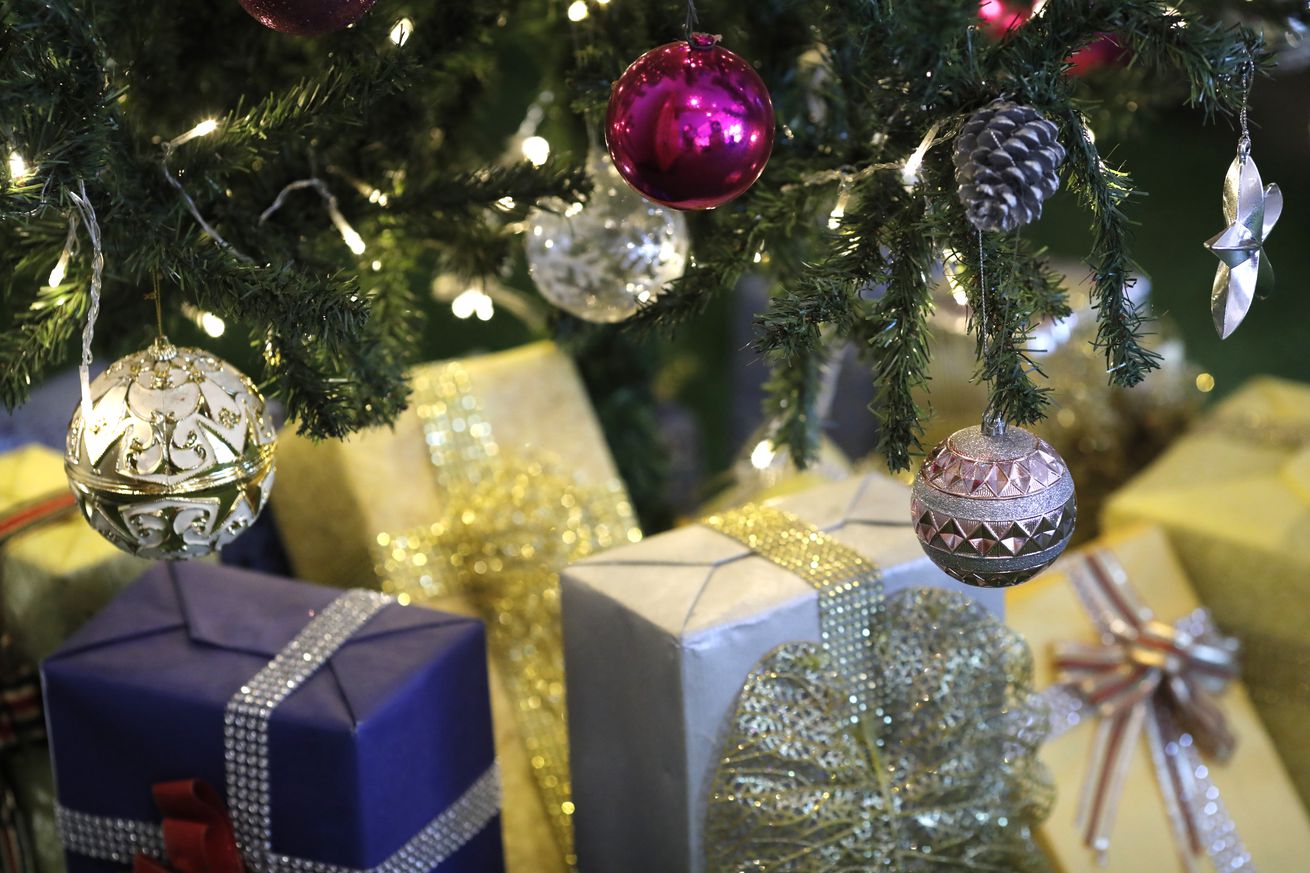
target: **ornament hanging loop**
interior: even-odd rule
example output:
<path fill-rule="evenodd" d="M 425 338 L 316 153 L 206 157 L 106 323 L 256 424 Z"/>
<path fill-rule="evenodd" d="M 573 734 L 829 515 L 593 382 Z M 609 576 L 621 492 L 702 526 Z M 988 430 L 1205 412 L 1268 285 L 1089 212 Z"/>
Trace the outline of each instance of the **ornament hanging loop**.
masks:
<path fill-rule="evenodd" d="M 994 412 L 989 410 L 984 415 L 982 419 L 981 427 L 983 434 L 989 437 L 1002 437 L 1006 434 L 1007 428 L 1007 424 L 1004 418 Z"/>
<path fill-rule="evenodd" d="M 1238 156 L 1243 165 L 1250 156 L 1251 144 L 1248 116 L 1249 112 L 1249 99 L 1254 69 L 1254 62 L 1249 59 L 1243 66 L 1242 81 L 1242 100 L 1239 112 L 1239 125 L 1240 135 L 1238 145 Z"/>
<path fill-rule="evenodd" d="M 696 33 L 699 23 L 699 18 L 697 9 L 695 4 L 695 0 L 687 0 L 686 9 L 686 15 L 684 27 L 684 33 L 689 42 L 694 46 L 696 45 L 694 37 L 700 35 Z"/>
<path fill-rule="evenodd" d="M 164 337 L 164 333 L 162 313 L 162 306 L 160 282 L 158 273 L 152 273 L 152 292 L 148 295 L 148 299 L 153 300 L 156 318 L 157 335 L 160 339 Z"/>

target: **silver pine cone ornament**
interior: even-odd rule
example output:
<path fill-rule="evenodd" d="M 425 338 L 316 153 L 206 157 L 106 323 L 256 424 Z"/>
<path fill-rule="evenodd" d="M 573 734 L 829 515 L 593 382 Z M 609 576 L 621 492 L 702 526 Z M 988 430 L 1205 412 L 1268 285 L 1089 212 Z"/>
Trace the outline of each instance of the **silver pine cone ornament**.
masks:
<path fill-rule="evenodd" d="M 1011 231 L 1040 217 L 1043 202 L 1060 187 L 1059 169 L 1067 154 L 1057 139 L 1058 127 L 1030 106 L 999 100 L 973 113 L 957 138 L 953 154 L 959 195 L 971 223 L 981 231 Z"/>

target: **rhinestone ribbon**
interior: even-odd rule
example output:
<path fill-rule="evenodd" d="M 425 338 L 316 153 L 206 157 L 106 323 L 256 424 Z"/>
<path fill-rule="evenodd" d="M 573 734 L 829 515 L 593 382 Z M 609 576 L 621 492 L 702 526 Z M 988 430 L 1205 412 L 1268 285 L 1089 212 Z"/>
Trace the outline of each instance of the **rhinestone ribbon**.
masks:
<path fill-rule="evenodd" d="M 407 531 L 379 533 L 374 553 L 376 570 L 385 591 L 416 603 L 454 595 L 467 600 L 487 625 L 489 650 L 507 684 L 540 795 L 567 864 L 574 866 L 573 834 L 558 572 L 572 562 L 615 545 L 641 539 L 622 483 L 616 480 L 598 486 L 583 484 L 551 457 L 540 452 L 505 452 L 496 441 L 473 388 L 468 371 L 457 361 L 417 372 L 414 381 L 415 407 L 421 421 L 436 481 L 448 495 L 443 515 L 433 523 Z"/>
<path fill-rule="evenodd" d="M 1252 861 L 1201 758 L 1201 750 L 1220 761 L 1227 760 L 1236 744 L 1213 697 L 1238 677 L 1236 640 L 1220 635 L 1207 611 L 1200 609 L 1172 625 L 1157 620 L 1130 583 L 1125 570 L 1109 550 L 1100 549 L 1073 559 L 1065 569 L 1102 639 L 1098 644 L 1058 643 L 1053 655 L 1060 682 L 1043 694 L 1051 709 L 1051 737 L 1059 736 L 1094 712 L 1100 717 L 1077 819 L 1088 847 L 1104 860 L 1127 772 L 1142 734 L 1146 736 L 1183 869 L 1194 872 L 1198 858 L 1208 853 L 1218 870 L 1254 872 Z"/>
<path fill-rule="evenodd" d="M 733 511 L 709 516 L 702 524 L 749 547 L 755 553 L 801 578 L 818 592 L 821 643 L 850 688 L 853 721 L 869 712 L 870 676 L 876 675 L 876 650 L 869 644 L 870 630 L 883 593 L 879 569 L 861 555 L 795 515 L 776 508 L 749 503 Z"/>
<path fill-rule="evenodd" d="M 345 592 L 315 616 L 270 662 L 236 692 L 227 705 L 224 720 L 227 802 L 244 860 L 252 873 L 424 873 L 440 865 L 493 819 L 499 808 L 498 776 L 494 765 L 453 803 L 382 863 L 365 871 L 275 853 L 272 848 L 268 729 L 275 709 L 329 661 L 335 652 L 392 599 L 380 593 L 356 589 Z M 127 863 L 139 852 L 158 859 L 164 857 L 161 826 L 157 823 L 92 815 L 57 806 L 56 819 L 61 841 L 68 851 L 118 863 Z"/>

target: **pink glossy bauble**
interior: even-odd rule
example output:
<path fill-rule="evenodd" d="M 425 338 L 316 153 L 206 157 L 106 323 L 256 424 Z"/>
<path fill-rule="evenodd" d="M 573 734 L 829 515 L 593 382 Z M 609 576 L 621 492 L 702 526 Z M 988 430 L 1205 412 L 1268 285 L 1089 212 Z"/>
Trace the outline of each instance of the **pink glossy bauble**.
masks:
<path fill-rule="evenodd" d="M 259 22 L 276 31 L 299 36 L 319 36 L 342 29 L 358 20 L 371 8 L 376 0 L 239 0 L 243 8 Z"/>
<path fill-rule="evenodd" d="M 771 154 L 775 129 L 775 115 L 767 87 L 748 62 L 718 45 L 718 37 L 694 33 L 690 40 L 663 45 L 644 54 L 631 65 L 614 85 L 608 108 L 606 142 L 614 164 L 625 180 L 648 199 L 677 209 L 700 210 L 715 208 L 741 195 L 759 178 Z"/>

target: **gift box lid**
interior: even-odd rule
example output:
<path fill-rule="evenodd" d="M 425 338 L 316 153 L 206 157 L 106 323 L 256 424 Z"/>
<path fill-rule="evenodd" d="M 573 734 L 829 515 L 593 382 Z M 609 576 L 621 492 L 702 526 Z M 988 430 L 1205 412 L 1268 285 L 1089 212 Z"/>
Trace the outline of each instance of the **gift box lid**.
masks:
<path fill-rule="evenodd" d="M 667 632 L 688 641 L 721 626 L 747 620 L 783 605 L 814 600 L 815 589 L 798 577 L 780 569 L 739 542 L 702 525 L 692 525 L 636 543 L 612 549 L 570 566 L 566 577 L 607 593 Z M 879 473 L 809 489 L 768 502 L 802 518 L 868 558 L 881 569 L 888 587 L 898 587 L 902 579 L 928 585 L 932 579 L 949 588 L 960 585 L 933 567 L 913 533 L 909 515 L 909 492 L 905 485 Z M 659 585 L 632 585 L 632 575 L 613 572 L 617 566 L 661 567 Z M 1003 594 L 979 589 L 969 592 L 997 615 L 1003 611 Z"/>
<path fill-rule="evenodd" d="M 149 789 L 155 782 L 201 777 L 221 791 L 224 785 L 224 712 L 229 700 L 319 613 L 341 595 L 340 591 L 214 565 L 166 563 L 149 570 L 42 664 L 59 803 L 77 812 L 135 820 L 158 820 Z M 475 619 L 391 603 L 375 614 L 274 711 L 269 728 L 269 768 L 272 798 L 272 840 L 274 852 L 355 868 L 369 868 L 385 860 L 473 785 L 493 765 L 482 626 Z"/>

